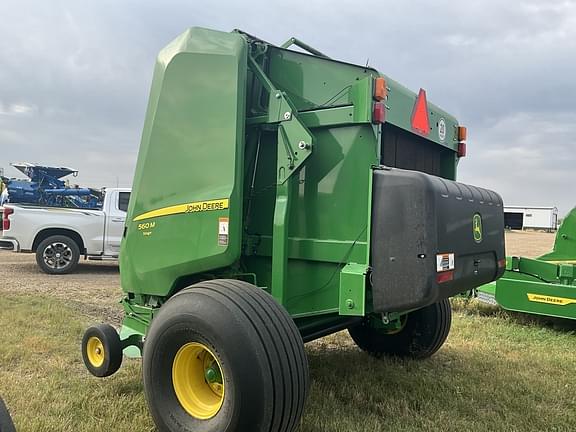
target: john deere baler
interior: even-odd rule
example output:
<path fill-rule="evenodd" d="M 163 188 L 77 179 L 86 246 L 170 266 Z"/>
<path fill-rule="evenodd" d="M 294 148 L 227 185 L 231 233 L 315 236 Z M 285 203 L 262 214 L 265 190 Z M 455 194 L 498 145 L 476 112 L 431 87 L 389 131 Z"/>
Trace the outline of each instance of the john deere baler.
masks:
<path fill-rule="evenodd" d="M 121 277 L 126 315 L 120 335 L 107 324 L 89 328 L 82 341 L 85 364 L 95 376 L 109 376 L 119 368 L 123 351 L 142 351 L 144 386 L 151 413 L 160 431 L 293 431 L 299 423 L 310 381 L 303 343 L 346 328 L 360 348 L 375 356 L 390 355 L 424 358 L 439 350 L 449 333 L 451 318 L 448 297 L 499 278 L 504 268 L 503 212 L 501 199 L 495 192 L 455 182 L 458 159 L 465 155 L 465 130 L 454 117 L 427 101 L 425 90 L 413 93 L 375 69 L 334 60 L 294 38 L 278 47 L 239 31 L 227 33 L 193 27 L 162 50 L 157 60 L 121 252 Z"/>

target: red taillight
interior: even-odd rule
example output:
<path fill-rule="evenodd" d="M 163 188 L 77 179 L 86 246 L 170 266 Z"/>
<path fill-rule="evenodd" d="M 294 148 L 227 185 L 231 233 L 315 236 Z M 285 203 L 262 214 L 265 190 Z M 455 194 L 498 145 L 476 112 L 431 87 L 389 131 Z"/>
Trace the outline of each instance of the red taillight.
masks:
<path fill-rule="evenodd" d="M 3 224 L 3 230 L 9 230 L 10 228 L 10 221 L 9 216 L 14 213 L 14 210 L 11 208 L 4 208 L 3 213 L 3 220 L 2 218 Z"/>
<path fill-rule="evenodd" d="M 454 277 L 454 272 L 453 270 L 451 271 L 445 271 L 437 274 L 436 280 L 437 278 L 437 283 L 442 283 L 450 281 L 452 281 Z"/>
<path fill-rule="evenodd" d="M 504 268 L 506 265 L 506 259 L 501 259 L 499 260 L 498 261 L 498 267 L 500 268 Z"/>
<path fill-rule="evenodd" d="M 381 124 L 385 122 L 385 106 L 383 103 L 379 102 L 375 102 L 373 105 L 372 119 L 372 123 L 377 124 Z"/>
<path fill-rule="evenodd" d="M 457 155 L 459 158 L 467 156 L 466 155 L 466 143 L 462 142 L 458 143 Z"/>
<path fill-rule="evenodd" d="M 429 119 L 426 96 L 426 93 L 424 89 L 420 89 L 419 93 L 416 100 L 413 110 L 411 121 L 412 128 L 417 132 L 424 136 L 428 136 L 430 132 Z"/>

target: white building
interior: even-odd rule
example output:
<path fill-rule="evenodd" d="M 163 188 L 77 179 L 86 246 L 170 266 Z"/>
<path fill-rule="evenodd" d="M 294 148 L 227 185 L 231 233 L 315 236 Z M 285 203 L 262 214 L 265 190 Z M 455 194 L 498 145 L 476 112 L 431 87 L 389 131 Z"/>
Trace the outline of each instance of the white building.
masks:
<path fill-rule="evenodd" d="M 552 231 L 557 229 L 558 219 L 558 209 L 555 207 L 534 207 L 512 206 L 504 206 L 505 220 L 505 226 L 510 229 L 522 230 L 523 229 L 543 229 Z"/>

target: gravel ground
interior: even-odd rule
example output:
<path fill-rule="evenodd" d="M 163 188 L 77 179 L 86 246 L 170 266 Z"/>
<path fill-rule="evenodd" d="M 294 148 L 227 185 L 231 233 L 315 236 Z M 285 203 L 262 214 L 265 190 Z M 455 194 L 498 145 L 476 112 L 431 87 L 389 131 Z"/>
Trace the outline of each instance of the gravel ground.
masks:
<path fill-rule="evenodd" d="M 42 272 L 37 266 L 34 254 L 19 254 L 6 251 L 0 251 L 0 294 L 4 292 L 32 294 L 40 294 L 64 300 L 71 306 L 83 314 L 97 321 L 111 322 L 112 324 L 119 325 L 122 317 L 122 308 L 118 303 L 122 296 L 119 279 L 119 271 L 116 263 L 110 262 L 81 261 L 75 273 L 67 275 L 48 275 Z"/>
<path fill-rule="evenodd" d="M 17 254 L 5 251 L 0 251 L 0 293 L 4 292 L 48 295 L 65 301 L 75 309 L 94 320 L 108 322 L 119 326 L 122 315 L 122 309 L 118 303 L 122 296 L 120 285 L 118 267 L 115 263 L 105 262 L 81 261 L 75 274 L 66 275 L 48 275 L 40 271 L 37 265 L 33 254 Z M 554 234 L 537 232 L 506 232 L 506 239 L 507 255 L 518 255 L 534 257 L 551 250 L 554 240 Z"/>

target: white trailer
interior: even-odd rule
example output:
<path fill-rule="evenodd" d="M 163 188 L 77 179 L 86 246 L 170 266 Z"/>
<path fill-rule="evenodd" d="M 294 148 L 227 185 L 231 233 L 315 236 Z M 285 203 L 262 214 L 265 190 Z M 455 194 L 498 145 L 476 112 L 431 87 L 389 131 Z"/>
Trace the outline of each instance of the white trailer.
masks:
<path fill-rule="evenodd" d="M 554 231 L 557 229 L 558 221 L 558 209 L 555 207 L 548 207 L 534 206 L 530 207 L 524 206 L 504 206 L 505 222 L 505 226 L 510 229 L 522 230 L 527 229 L 536 229 L 541 230 Z"/>

